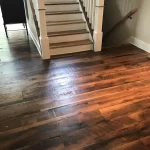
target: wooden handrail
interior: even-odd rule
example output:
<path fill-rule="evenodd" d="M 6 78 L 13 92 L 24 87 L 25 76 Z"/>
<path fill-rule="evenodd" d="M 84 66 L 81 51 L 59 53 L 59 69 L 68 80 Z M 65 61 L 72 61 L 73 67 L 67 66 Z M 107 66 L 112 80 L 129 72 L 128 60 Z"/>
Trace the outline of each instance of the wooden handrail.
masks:
<path fill-rule="evenodd" d="M 103 43 L 111 33 L 120 25 L 128 19 L 130 19 L 128 18 L 132 19 L 132 17 L 138 10 L 138 8 L 136 8 L 132 10 L 125 16 L 117 23 L 106 33 L 105 34 L 103 38 Z"/>
<path fill-rule="evenodd" d="M 28 0 L 30 1 L 30 6 L 32 11 L 34 23 L 35 23 L 36 31 L 39 39 L 40 35 L 40 32 L 38 23 L 35 11 L 34 7 L 33 2 L 32 0 Z"/>

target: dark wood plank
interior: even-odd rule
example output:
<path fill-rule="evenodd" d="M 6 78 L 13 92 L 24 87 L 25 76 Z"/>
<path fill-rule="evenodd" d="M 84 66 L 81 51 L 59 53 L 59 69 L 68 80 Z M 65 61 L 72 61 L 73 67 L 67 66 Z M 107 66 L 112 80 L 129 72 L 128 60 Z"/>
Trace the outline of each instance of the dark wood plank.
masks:
<path fill-rule="evenodd" d="M 78 54 L 73 54 L 69 56 L 50 59 L 52 60 L 42 61 L 31 39 L 28 41 L 24 31 L 19 31 L 11 32 L 8 42 L 5 36 L 4 31 L 0 31 L 0 119 L 0 149 L 5 150 L 12 149 L 23 150 L 38 150 L 51 149 L 60 150 L 74 150 L 78 149 L 83 150 L 107 150 L 116 149 L 120 150 L 137 149 L 147 150 L 150 149 L 150 122 L 149 118 L 150 114 L 150 63 L 149 54 L 131 45 L 121 47 L 105 49 L 101 52 L 97 53 L 91 52 L 85 52 Z"/>

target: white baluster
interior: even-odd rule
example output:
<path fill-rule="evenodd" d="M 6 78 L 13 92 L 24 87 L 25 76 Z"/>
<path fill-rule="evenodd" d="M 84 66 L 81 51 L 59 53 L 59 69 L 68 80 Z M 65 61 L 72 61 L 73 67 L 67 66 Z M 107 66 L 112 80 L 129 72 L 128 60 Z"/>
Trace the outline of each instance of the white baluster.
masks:
<path fill-rule="evenodd" d="M 94 51 L 101 51 L 102 43 L 102 38 L 103 34 L 102 31 L 103 17 L 104 2 L 104 0 L 96 0 L 95 14 L 95 18 L 94 33 Z"/>

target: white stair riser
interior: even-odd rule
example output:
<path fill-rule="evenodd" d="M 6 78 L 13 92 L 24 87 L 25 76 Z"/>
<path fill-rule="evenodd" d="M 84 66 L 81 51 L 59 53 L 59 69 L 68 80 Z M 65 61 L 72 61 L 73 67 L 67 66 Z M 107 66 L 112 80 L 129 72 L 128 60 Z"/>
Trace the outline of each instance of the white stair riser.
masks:
<path fill-rule="evenodd" d="M 81 23 L 77 24 L 73 24 L 59 25 L 51 25 L 49 26 L 48 24 L 47 29 L 47 31 L 50 32 L 57 32 L 62 31 L 75 30 L 79 30 L 86 29 L 86 27 L 85 23 Z"/>
<path fill-rule="evenodd" d="M 46 11 L 70 11 L 79 10 L 79 5 L 77 4 L 71 4 L 73 5 L 70 4 L 68 5 L 45 5 L 46 7 Z"/>
<path fill-rule="evenodd" d="M 62 3 L 65 2 L 63 3 L 68 2 L 77 2 L 77 0 L 45 0 L 45 3 L 50 3 L 48 2 L 55 3 L 57 2 L 58 3 Z"/>
<path fill-rule="evenodd" d="M 93 50 L 93 44 L 89 44 L 87 45 L 83 45 L 77 46 L 67 47 L 52 49 L 50 49 L 51 53 L 51 55 L 58 55 L 72 53 L 86 51 Z"/>
<path fill-rule="evenodd" d="M 78 14 L 68 14 L 54 15 L 46 15 L 46 21 L 61 21 L 74 20 L 78 20 L 82 19 L 82 14 L 80 13 L 76 13 Z"/>
<path fill-rule="evenodd" d="M 45 0 L 45 3 L 49 4 L 52 3 L 56 3 L 59 5 L 45 5 L 46 9 L 46 12 L 53 12 L 56 14 L 48 15 L 46 15 L 46 21 L 49 22 L 53 22 L 58 21 L 57 25 L 53 24 L 53 25 L 49 23 L 49 25 L 47 25 L 47 31 L 50 32 L 57 32 L 75 30 L 80 30 L 85 29 L 87 28 L 86 23 L 79 22 L 73 21 L 76 20 L 84 20 L 83 15 L 82 13 L 77 13 L 73 12 L 70 14 L 59 14 L 55 13 L 55 12 L 60 11 L 76 11 L 80 10 L 79 4 L 62 4 L 64 3 L 79 2 L 79 0 Z M 65 47 L 55 48 L 50 48 L 50 51 L 51 55 L 59 55 L 63 54 L 79 52 L 93 50 L 93 44 L 88 44 L 88 43 L 84 45 L 79 45 L 79 43 L 76 44 L 78 45 Z M 67 42 L 80 41 L 90 39 L 90 34 L 88 33 L 82 33 L 81 31 L 81 34 L 66 35 L 58 36 L 53 36 L 49 37 L 49 43 L 56 43 Z M 63 23 L 61 22 L 62 20 L 63 22 Z M 68 23 L 66 24 L 65 24 L 66 22 Z M 60 6 L 59 4 L 60 2 Z M 66 21 L 70 21 L 68 22 Z"/>
<path fill-rule="evenodd" d="M 84 40 L 89 39 L 89 33 L 85 33 L 83 34 L 69 35 L 60 36 L 56 36 L 50 37 L 49 38 L 50 43 L 54 43 L 67 42 L 76 41 L 80 40 Z"/>

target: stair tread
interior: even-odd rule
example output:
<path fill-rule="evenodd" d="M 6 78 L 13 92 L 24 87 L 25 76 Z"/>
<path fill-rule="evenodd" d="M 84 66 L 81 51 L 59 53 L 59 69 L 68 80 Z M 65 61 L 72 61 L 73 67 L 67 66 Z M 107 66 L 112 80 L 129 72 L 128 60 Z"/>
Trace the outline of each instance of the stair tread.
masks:
<path fill-rule="evenodd" d="M 79 20 L 73 20 L 59 21 L 49 21 L 48 20 L 47 25 L 57 25 L 70 24 L 84 23 L 85 23 L 85 21 L 81 19 Z"/>
<path fill-rule="evenodd" d="M 55 43 L 51 43 L 50 46 L 51 49 L 59 48 L 66 47 L 76 46 L 85 45 L 92 44 L 92 41 L 88 39 L 86 40 L 75 41 L 67 42 Z"/>
<path fill-rule="evenodd" d="M 85 29 L 81 29 L 83 30 L 70 30 L 66 31 L 52 32 L 48 32 L 48 37 L 57 36 L 71 35 L 78 34 L 88 33 L 90 32 Z"/>
<path fill-rule="evenodd" d="M 50 11 L 46 12 L 46 15 L 55 15 L 60 14 L 58 15 L 65 14 L 70 14 L 83 13 L 79 10 L 74 10 L 72 11 Z"/>
<path fill-rule="evenodd" d="M 64 2 L 45 2 L 45 5 L 63 5 L 66 4 L 64 5 L 69 4 L 79 4 L 79 2 L 71 2 L 68 1 Z"/>

